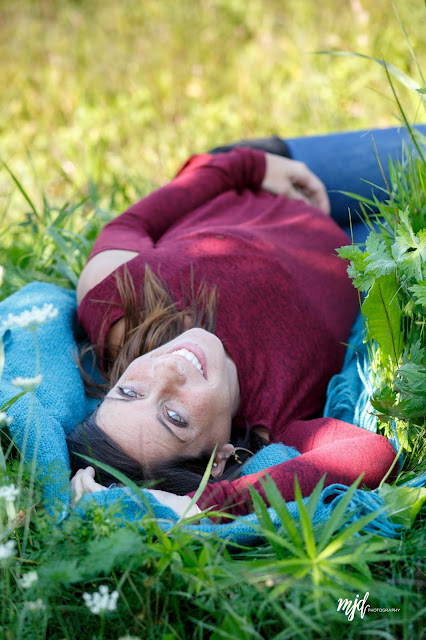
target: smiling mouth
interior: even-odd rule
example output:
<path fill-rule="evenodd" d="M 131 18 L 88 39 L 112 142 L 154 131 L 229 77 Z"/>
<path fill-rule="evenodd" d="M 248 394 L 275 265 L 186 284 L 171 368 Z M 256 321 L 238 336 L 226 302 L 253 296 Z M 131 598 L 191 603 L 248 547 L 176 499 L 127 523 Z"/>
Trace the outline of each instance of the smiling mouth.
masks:
<path fill-rule="evenodd" d="M 183 357 L 189 362 L 205 377 L 203 369 L 201 364 L 196 355 L 189 350 L 185 348 L 181 348 L 172 352 Z"/>

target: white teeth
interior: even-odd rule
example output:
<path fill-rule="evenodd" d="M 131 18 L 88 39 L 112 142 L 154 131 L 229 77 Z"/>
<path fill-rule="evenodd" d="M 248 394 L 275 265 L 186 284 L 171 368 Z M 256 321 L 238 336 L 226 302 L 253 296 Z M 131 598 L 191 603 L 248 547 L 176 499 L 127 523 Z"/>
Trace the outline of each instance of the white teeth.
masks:
<path fill-rule="evenodd" d="M 195 354 L 184 348 L 175 351 L 176 354 L 183 356 L 201 372 L 204 377 L 204 373 L 202 367 L 202 366 Z"/>

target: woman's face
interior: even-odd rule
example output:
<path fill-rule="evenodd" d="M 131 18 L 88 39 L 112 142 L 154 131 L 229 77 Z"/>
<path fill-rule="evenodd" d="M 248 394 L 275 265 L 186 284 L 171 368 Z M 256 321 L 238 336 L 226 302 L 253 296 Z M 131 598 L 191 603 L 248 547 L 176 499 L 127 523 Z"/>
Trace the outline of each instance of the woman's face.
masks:
<path fill-rule="evenodd" d="M 163 346 L 134 360 L 105 398 L 97 413 L 97 422 L 100 428 L 121 447 L 124 452 L 147 468 L 181 455 L 197 456 L 204 450 L 212 451 L 217 443 L 219 451 L 230 440 L 232 418 L 236 415 L 240 400 L 239 386 L 236 366 L 226 353 L 220 340 L 213 334 L 201 329 L 190 329 Z"/>

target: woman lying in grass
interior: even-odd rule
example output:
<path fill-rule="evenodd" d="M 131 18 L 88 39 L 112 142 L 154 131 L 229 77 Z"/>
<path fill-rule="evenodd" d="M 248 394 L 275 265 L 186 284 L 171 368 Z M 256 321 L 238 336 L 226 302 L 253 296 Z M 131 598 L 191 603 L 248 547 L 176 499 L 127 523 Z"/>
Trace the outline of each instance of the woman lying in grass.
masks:
<path fill-rule="evenodd" d="M 283 156 L 242 145 L 225 152 L 193 156 L 168 185 L 154 192 L 105 226 L 78 281 L 78 317 L 89 337 L 105 375 L 108 391 L 93 415 L 75 429 L 68 440 L 77 496 L 105 488 L 94 480 L 94 468 L 81 469 L 81 452 L 122 471 L 133 480 L 160 480 L 154 494 L 181 514 L 198 486 L 214 450 L 214 460 L 209 482 L 197 505 L 200 509 L 215 506 L 237 515 L 251 511 L 250 484 L 264 496 L 259 478 L 263 473 L 237 477 L 242 462 L 269 442 L 280 442 L 295 448 L 301 455 L 268 470 L 286 500 L 293 500 L 295 475 L 306 497 L 325 473 L 325 483 L 351 484 L 361 473 L 366 487 L 376 488 L 394 460 L 395 450 L 385 438 L 335 419 L 320 417 L 328 381 L 342 366 L 346 342 L 358 308 L 358 297 L 346 274 L 346 264 L 336 256 L 335 248 L 348 243 L 348 237 L 330 215 L 330 204 L 325 185 L 303 163 L 287 158 L 285 144 L 275 138 L 262 146 Z M 100 471 L 99 480 L 105 485 L 115 480 Z"/>

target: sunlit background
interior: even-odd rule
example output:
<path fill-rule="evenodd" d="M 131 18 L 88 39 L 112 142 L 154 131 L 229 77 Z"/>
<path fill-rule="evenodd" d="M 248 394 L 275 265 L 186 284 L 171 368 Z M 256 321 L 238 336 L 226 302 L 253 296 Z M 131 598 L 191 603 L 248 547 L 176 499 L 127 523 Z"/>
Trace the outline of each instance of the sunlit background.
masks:
<path fill-rule="evenodd" d="M 148 190 L 168 180 L 188 155 L 240 137 L 259 136 L 275 133 L 288 137 L 313 133 L 386 126 L 399 124 L 396 107 L 383 66 L 365 59 L 316 54 L 319 50 L 356 52 L 385 59 L 413 77 L 419 77 L 400 19 L 421 66 L 426 58 L 423 41 L 426 11 L 423 0 L 395 0 L 399 20 L 391 0 L 169 0 L 0 0 L 1 109 L 1 157 L 35 198 L 42 187 L 47 198 L 63 202 L 77 192 L 84 196 L 94 184 L 101 194 L 117 184 L 130 186 L 133 180 Z M 11 180 L 4 169 L 0 173 L 0 216 L 15 216 L 25 209 L 23 200 L 16 197 Z M 397 85 L 410 119 L 415 119 L 418 101 Z"/>

